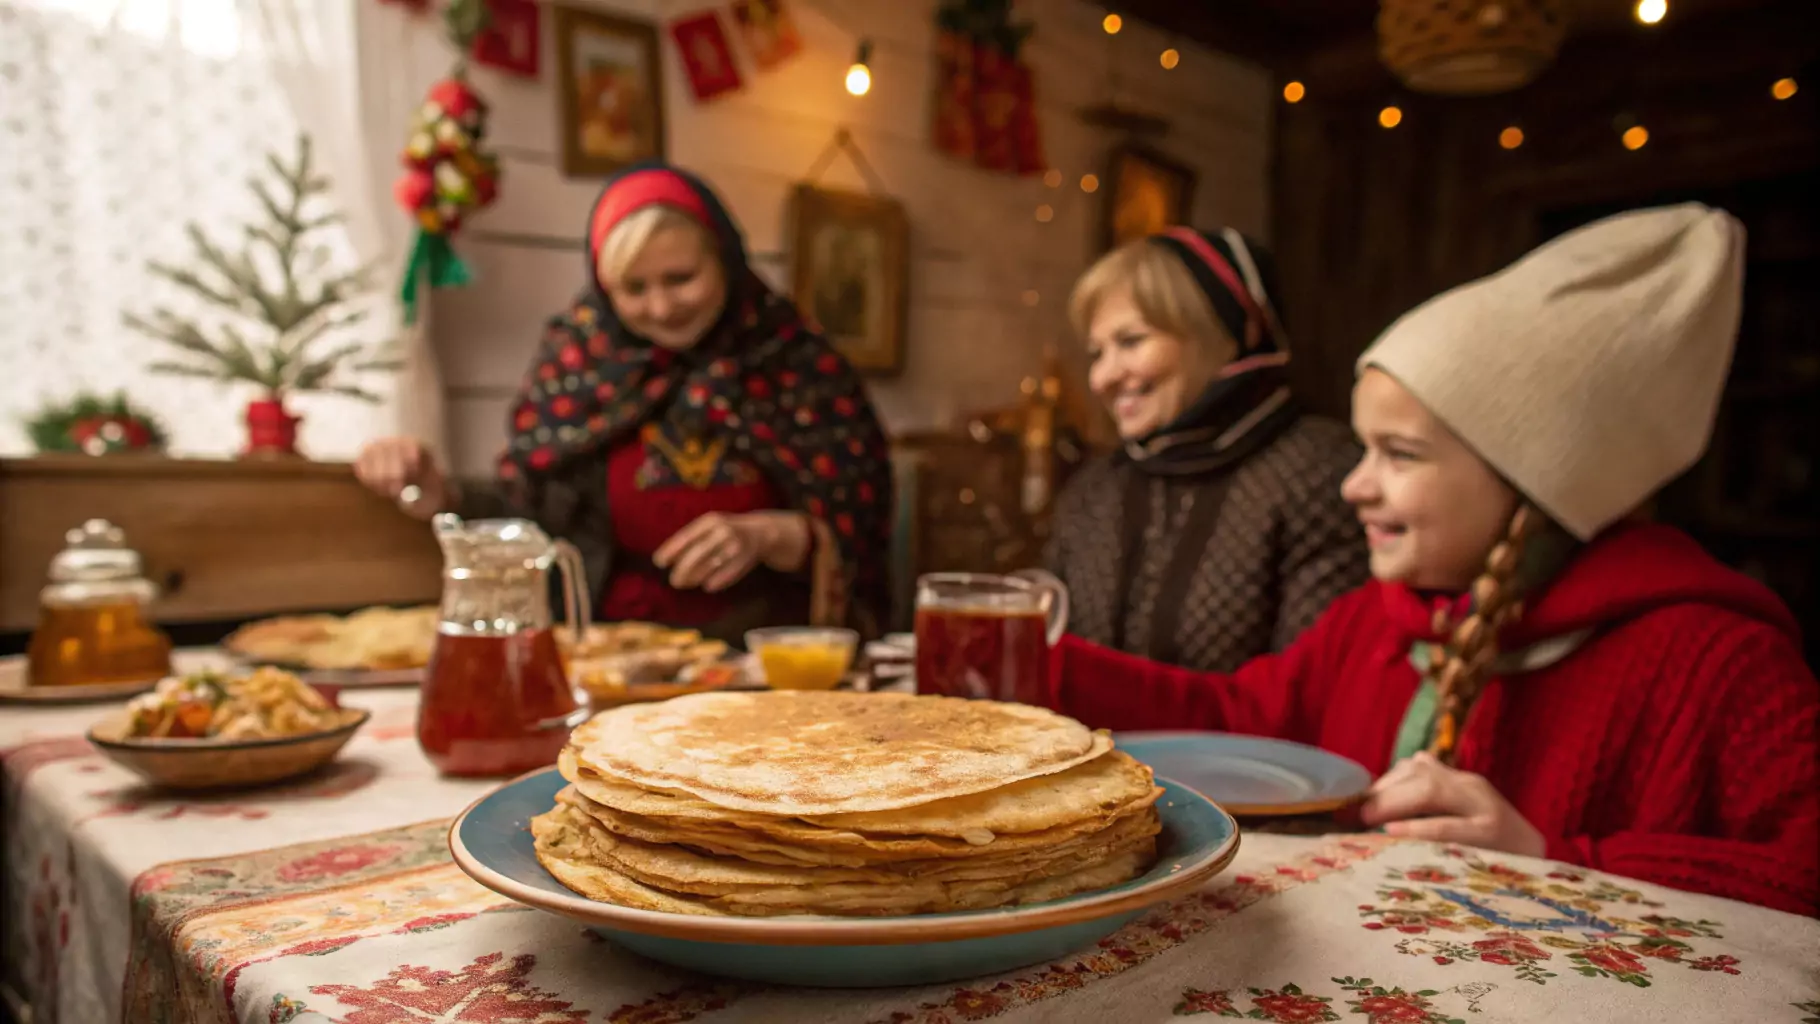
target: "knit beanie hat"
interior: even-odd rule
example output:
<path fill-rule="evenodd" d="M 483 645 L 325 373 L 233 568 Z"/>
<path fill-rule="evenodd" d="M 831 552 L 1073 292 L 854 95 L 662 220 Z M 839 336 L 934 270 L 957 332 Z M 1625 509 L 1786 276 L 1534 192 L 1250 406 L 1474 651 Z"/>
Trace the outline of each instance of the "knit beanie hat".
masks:
<path fill-rule="evenodd" d="M 1396 320 L 1359 359 L 1358 372 L 1374 366 L 1390 374 L 1516 488 L 1574 536 L 1585 541 L 1635 509 L 1699 458 L 1708 443 L 1738 332 L 1741 315 L 1744 229 L 1731 215 L 1694 203 L 1628 212 L 1584 226 L 1543 245 L 1498 273 L 1443 293 Z"/>

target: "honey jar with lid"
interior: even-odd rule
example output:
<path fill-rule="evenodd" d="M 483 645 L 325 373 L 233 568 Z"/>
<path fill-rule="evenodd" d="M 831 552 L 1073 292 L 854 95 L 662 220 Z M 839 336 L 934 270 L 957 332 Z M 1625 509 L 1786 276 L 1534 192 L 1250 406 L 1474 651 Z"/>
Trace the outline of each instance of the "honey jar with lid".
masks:
<path fill-rule="evenodd" d="M 50 563 L 48 583 L 40 593 L 40 618 L 28 648 L 29 684 L 34 687 L 153 682 L 171 674 L 171 640 L 152 624 L 146 612 L 157 590 L 145 576 L 140 553 L 127 546 L 122 530 L 103 519 L 92 519 L 66 533 L 66 546 Z"/>

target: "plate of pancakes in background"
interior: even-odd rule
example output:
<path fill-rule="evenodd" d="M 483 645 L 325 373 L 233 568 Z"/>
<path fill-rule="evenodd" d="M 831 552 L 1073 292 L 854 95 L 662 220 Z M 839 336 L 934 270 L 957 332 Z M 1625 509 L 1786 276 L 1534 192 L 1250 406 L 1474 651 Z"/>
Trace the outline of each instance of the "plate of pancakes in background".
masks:
<path fill-rule="evenodd" d="M 310 614 L 280 616 L 249 623 L 228 636 L 221 646 L 242 662 L 285 669 L 313 684 L 347 688 L 420 685 L 430 663 L 441 618 L 437 605 L 402 608 L 371 606 L 348 615 Z M 598 708 L 744 685 L 745 673 L 726 643 L 704 638 L 697 630 L 669 628 L 646 622 L 591 623 L 578 640 L 566 626 L 554 631 L 571 676 Z"/>
<path fill-rule="evenodd" d="M 1111 736 L 1039 707 L 941 697 L 825 691 L 709 692 L 603 711 L 574 731 L 558 765 L 507 783 L 470 806 L 451 826 L 450 847 L 460 867 L 479 883 L 521 903 L 580 921 L 627 949 L 686 969 L 772 983 L 844 988 L 927 984 L 992 974 L 1049 961 L 1094 944 L 1157 904 L 1188 894 L 1226 867 L 1238 850 L 1239 828 L 1225 812 L 1189 788 L 1164 779 L 1116 747 Z"/>
<path fill-rule="evenodd" d="M 222 641 L 222 648 L 246 663 L 286 669 L 311 684 L 331 684 L 342 687 L 415 685 L 421 682 L 432 652 L 440 616 L 437 605 L 400 608 L 373 606 L 346 615 L 320 614 L 285 615 L 255 621 L 240 627 Z"/>

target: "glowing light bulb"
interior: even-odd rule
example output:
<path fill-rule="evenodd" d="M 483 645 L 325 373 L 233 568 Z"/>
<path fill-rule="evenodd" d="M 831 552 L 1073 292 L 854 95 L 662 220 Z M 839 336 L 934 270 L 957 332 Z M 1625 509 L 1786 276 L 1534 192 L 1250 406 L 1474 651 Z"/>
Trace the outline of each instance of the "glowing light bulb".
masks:
<path fill-rule="evenodd" d="M 1179 52 L 1173 48 L 1168 48 L 1161 52 L 1159 60 L 1161 65 L 1164 69 L 1173 69 L 1178 65 L 1180 58 Z"/>
<path fill-rule="evenodd" d="M 1783 78 L 1778 80 L 1772 85 L 1771 92 L 1772 97 L 1777 100 L 1787 100 L 1796 95 L 1798 88 L 1796 80 L 1792 78 Z"/>
<path fill-rule="evenodd" d="M 1395 128 L 1403 121 L 1403 113 L 1399 107 L 1392 105 L 1383 108 L 1378 115 L 1378 121 L 1381 126 L 1387 129 Z"/>
<path fill-rule="evenodd" d="M 1103 30 L 1110 35 L 1116 35 L 1122 28 L 1122 17 L 1116 13 L 1107 13 L 1102 22 Z"/>
<path fill-rule="evenodd" d="M 1625 148 L 1632 151 L 1639 150 L 1648 144 L 1650 136 L 1646 128 L 1640 125 L 1629 127 L 1622 135 L 1620 140 Z"/>
<path fill-rule="evenodd" d="M 848 92 L 855 96 L 863 96 L 869 91 L 871 83 L 871 76 L 867 65 L 857 63 L 850 66 L 847 72 L 845 80 L 845 86 Z"/>
<path fill-rule="evenodd" d="M 1498 138 L 1499 144 L 1503 149 L 1513 150 L 1523 145 L 1525 141 L 1525 134 L 1519 127 L 1509 126 L 1502 130 Z"/>
<path fill-rule="evenodd" d="M 869 39 L 860 39 L 854 60 L 845 75 L 845 87 L 850 94 L 857 97 L 868 93 L 871 85 L 871 74 L 869 66 L 872 44 Z"/>
<path fill-rule="evenodd" d="M 1666 16 L 1668 9 L 1667 0 L 1638 0 L 1634 10 L 1634 15 L 1639 22 L 1646 25 L 1654 25 L 1660 23 Z"/>
<path fill-rule="evenodd" d="M 1306 90 L 1304 84 L 1299 81 L 1290 81 L 1284 86 L 1282 94 L 1285 101 L 1292 104 L 1301 102 L 1305 98 Z"/>

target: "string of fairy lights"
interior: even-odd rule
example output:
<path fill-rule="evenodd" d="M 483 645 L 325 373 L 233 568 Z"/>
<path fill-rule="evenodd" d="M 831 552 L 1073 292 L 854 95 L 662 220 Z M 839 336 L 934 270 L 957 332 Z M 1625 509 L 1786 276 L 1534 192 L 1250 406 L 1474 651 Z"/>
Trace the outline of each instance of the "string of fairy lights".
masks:
<path fill-rule="evenodd" d="M 846 91 L 855 96 L 864 96 L 871 89 L 871 40 L 863 37 L 843 78 Z M 1613 121 L 1618 143 L 1629 151 L 1643 150 L 1652 139 L 1648 127 L 1627 114 Z M 1663 24 L 1669 13 L 1669 0 L 1636 0 L 1632 9 L 1633 18 L 1646 28 Z M 1799 93 L 1799 83 L 1792 75 L 1773 78 L 1767 89 L 1770 99 L 1779 102 L 1791 100 Z M 1505 124 L 1496 135 L 1497 146 L 1508 151 L 1520 149 L 1529 139 L 1519 124 Z M 1378 110 L 1375 121 L 1384 130 L 1394 130 L 1406 122 L 1405 110 L 1395 103 L 1387 103 Z M 1286 81 L 1281 90 L 1282 101 L 1293 106 L 1309 99 L 1308 86 L 1300 80 Z M 1101 20 L 1101 30 L 1110 37 L 1120 34 L 1125 19 L 1116 11 L 1107 11 Z M 1163 70 L 1173 70 L 1181 64 L 1182 54 L 1175 46 L 1167 46 L 1158 53 L 1158 62 Z M 1038 223 L 1049 224 L 1057 217 L 1056 206 L 1045 201 L 1036 207 L 1033 215 Z M 1066 178 L 1061 170 L 1052 168 L 1045 172 L 1043 182 L 1049 189 L 1060 189 Z M 1094 193 L 1101 187 L 1098 174 L 1086 173 L 1079 178 L 1079 188 L 1085 193 Z M 1020 295 L 1024 305 L 1035 307 L 1041 298 L 1036 289 L 1027 289 Z"/>
<path fill-rule="evenodd" d="M 1621 117 L 1614 122 L 1618 143 L 1628 150 L 1637 151 L 1648 145 L 1651 137 L 1647 126 L 1630 117 Z M 1669 0 L 1636 0 L 1631 13 L 1637 22 L 1646 27 L 1658 26 L 1665 21 L 1669 12 Z M 1783 76 L 1769 81 L 1767 91 L 1772 100 L 1780 102 L 1795 98 L 1800 88 L 1795 77 Z M 1520 125 L 1508 124 L 1501 127 L 1496 137 L 1497 145 L 1504 150 L 1517 150 L 1527 142 L 1527 136 Z M 1383 130 L 1394 130 L 1405 122 L 1405 111 L 1396 103 L 1388 103 L 1377 110 L 1376 121 Z M 1282 101 L 1292 105 L 1304 102 L 1309 96 L 1307 85 L 1299 80 L 1290 80 L 1281 89 Z M 1107 12 L 1100 25 L 1107 35 L 1116 35 L 1122 30 L 1124 19 L 1117 12 Z M 1182 58 L 1177 48 L 1169 47 L 1159 53 L 1159 62 L 1164 69 L 1175 69 Z M 1090 193 L 1097 188 L 1097 179 L 1091 174 L 1082 178 L 1082 188 Z M 1045 206 L 1039 208 L 1038 219 L 1046 222 L 1054 212 Z M 1058 176 L 1059 172 L 1051 171 L 1049 175 Z"/>

